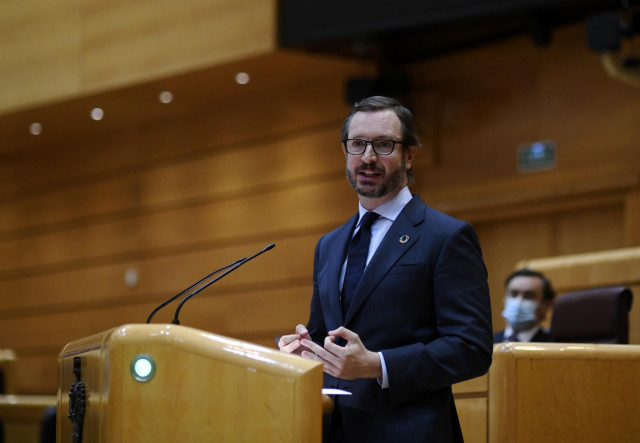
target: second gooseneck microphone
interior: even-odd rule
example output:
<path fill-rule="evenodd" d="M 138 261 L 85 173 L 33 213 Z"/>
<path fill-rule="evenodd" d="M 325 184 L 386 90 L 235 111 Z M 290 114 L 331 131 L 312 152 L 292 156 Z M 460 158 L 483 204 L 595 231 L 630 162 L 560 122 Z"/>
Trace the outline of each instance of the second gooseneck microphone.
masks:
<path fill-rule="evenodd" d="M 172 324 L 179 324 L 178 316 L 182 307 L 186 301 L 201 291 L 222 278 L 234 270 L 261 254 L 276 246 L 273 242 L 257 253 L 249 257 L 244 257 L 209 274 L 187 288 L 164 302 L 152 311 L 146 322 L 150 323 L 155 314 L 161 309 L 175 300 L 179 297 L 208 279 L 221 272 L 226 270 L 227 271 L 218 276 L 192 292 L 183 299 L 176 310 Z"/>
<path fill-rule="evenodd" d="M 264 248 L 262 250 L 247 258 L 243 258 L 237 261 L 230 265 L 227 270 L 204 285 L 195 290 L 185 297 L 179 304 L 176 310 L 172 323 L 178 325 L 180 324 L 178 319 L 180 311 L 185 303 L 191 298 L 214 283 L 219 280 L 246 263 L 265 252 L 275 247 L 275 243 L 271 243 Z"/>

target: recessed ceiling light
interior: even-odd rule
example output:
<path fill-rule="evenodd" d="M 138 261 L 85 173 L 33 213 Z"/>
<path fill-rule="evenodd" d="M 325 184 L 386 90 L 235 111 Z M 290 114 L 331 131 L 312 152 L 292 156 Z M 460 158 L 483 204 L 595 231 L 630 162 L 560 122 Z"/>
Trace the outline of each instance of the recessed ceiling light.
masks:
<path fill-rule="evenodd" d="M 243 85 L 248 84 L 250 80 L 250 77 L 248 73 L 244 72 L 240 72 L 236 74 L 235 79 L 236 83 Z"/>
<path fill-rule="evenodd" d="M 95 108 L 91 110 L 91 118 L 94 120 L 99 121 L 103 119 L 104 115 L 104 111 L 100 108 Z"/>
<path fill-rule="evenodd" d="M 32 135 L 40 135 L 42 132 L 42 125 L 39 123 L 35 122 L 30 125 L 29 130 Z"/>
<path fill-rule="evenodd" d="M 158 98 L 161 103 L 165 103 L 166 104 L 171 103 L 173 100 L 173 94 L 169 91 L 163 91 L 159 94 Z"/>

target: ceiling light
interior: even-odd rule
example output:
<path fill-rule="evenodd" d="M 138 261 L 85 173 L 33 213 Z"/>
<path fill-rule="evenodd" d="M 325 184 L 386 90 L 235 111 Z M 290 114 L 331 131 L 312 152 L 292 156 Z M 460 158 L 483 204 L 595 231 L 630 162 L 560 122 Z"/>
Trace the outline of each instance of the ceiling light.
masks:
<path fill-rule="evenodd" d="M 94 120 L 99 121 L 103 119 L 104 115 L 104 111 L 100 108 L 95 108 L 91 110 L 91 118 Z"/>
<path fill-rule="evenodd" d="M 39 123 L 35 122 L 30 125 L 29 130 L 32 135 L 40 135 L 42 131 L 42 125 Z"/>
<path fill-rule="evenodd" d="M 173 100 L 173 94 L 169 91 L 163 91 L 159 94 L 158 98 L 161 103 L 163 103 L 167 104 L 172 102 Z"/>
<path fill-rule="evenodd" d="M 244 72 L 240 72 L 236 74 L 235 79 L 236 83 L 243 85 L 248 84 L 250 80 L 250 77 L 248 73 Z"/>

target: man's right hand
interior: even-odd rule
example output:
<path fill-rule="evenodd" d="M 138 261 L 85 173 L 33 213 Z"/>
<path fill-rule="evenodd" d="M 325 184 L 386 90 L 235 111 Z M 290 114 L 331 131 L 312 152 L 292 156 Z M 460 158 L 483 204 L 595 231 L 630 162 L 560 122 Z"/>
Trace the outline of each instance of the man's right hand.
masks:
<path fill-rule="evenodd" d="M 308 351 L 308 349 L 301 345 L 301 340 L 304 339 L 311 340 L 311 339 L 305 326 L 301 324 L 296 326 L 296 331 L 294 334 L 286 335 L 282 336 L 279 341 L 278 346 L 280 350 L 287 353 L 291 353 L 299 355 L 304 351 Z"/>

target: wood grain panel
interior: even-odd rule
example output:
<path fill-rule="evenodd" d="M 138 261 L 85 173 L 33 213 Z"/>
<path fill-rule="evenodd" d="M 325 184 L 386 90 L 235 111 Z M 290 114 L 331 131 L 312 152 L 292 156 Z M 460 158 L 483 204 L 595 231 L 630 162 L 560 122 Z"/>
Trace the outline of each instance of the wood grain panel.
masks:
<path fill-rule="evenodd" d="M 0 90 L 0 113 L 29 104 L 46 102 L 55 98 L 75 93 L 79 90 L 82 80 L 82 75 L 78 68 L 82 47 L 82 17 L 79 10 L 77 0 L 62 0 L 54 4 L 45 0 L 31 0 L 27 2 L 14 0 L 0 2 L 0 54 L 0 78 L 3 86 Z"/>
<path fill-rule="evenodd" d="M 52 349 L 47 353 L 39 355 L 20 355 L 16 365 L 17 370 L 16 379 L 16 390 L 22 394 L 41 394 L 52 395 L 56 393 L 57 379 L 57 355 L 62 348 L 56 346 L 56 349 Z"/>
<path fill-rule="evenodd" d="M 13 278 L 11 273 L 37 273 L 46 271 L 43 266 L 57 266 L 64 262 L 68 266 L 87 266 L 86 260 L 94 260 L 94 265 L 99 265 L 104 258 L 124 260 L 135 258 L 140 251 L 159 250 L 163 248 L 189 247 L 200 242 L 215 241 L 232 241 L 248 236 L 261 238 L 294 229 L 306 229 L 321 225 L 331 225 L 338 226 L 356 211 L 355 197 L 347 194 L 349 188 L 344 177 L 302 185 L 289 190 L 278 190 L 266 195 L 257 194 L 229 201 L 223 201 L 192 208 L 188 207 L 165 213 L 154 214 L 52 233 L 32 238 L 3 242 L 0 246 L 0 267 L 6 272 L 0 272 L 0 279 Z M 346 196 L 341 199 L 335 197 L 341 194 Z M 331 207 L 331 211 L 321 210 Z"/>
<path fill-rule="evenodd" d="M 627 442 L 634 442 L 640 432 L 640 426 L 635 415 L 639 409 L 637 375 L 640 368 L 639 360 L 604 361 L 577 359 L 566 361 L 553 361 L 545 360 L 519 361 L 517 365 L 518 388 L 517 395 L 518 399 L 529 399 L 518 403 L 518 421 L 516 441 L 525 442 L 560 440 L 579 443 L 608 441 Z M 548 376 L 556 379 L 553 384 L 554 389 L 550 389 Z M 531 404 L 535 404 L 535 413 L 531 413 Z"/>
<path fill-rule="evenodd" d="M 100 2 L 96 1 L 60 0 L 54 8 L 48 1 L 31 0 L 27 3 L 16 1 L 3 2 L 0 11 L 2 22 L 2 53 L 8 55 L 0 61 L 0 78 L 5 86 L 0 93 L 0 110 L 7 110 L 107 89 L 126 86 L 134 82 L 154 80 L 160 77 L 271 52 L 276 49 L 276 3 L 271 0 L 251 0 L 241 4 L 227 0 L 188 0 L 178 3 L 166 0 L 129 2 L 125 1 Z"/>
<path fill-rule="evenodd" d="M 202 221 L 206 217 L 217 217 L 211 220 L 211 226 L 218 226 L 217 213 L 236 214 L 227 225 L 236 229 L 251 217 L 243 210 L 247 198 L 242 198 L 237 201 L 224 201 L 208 204 L 208 198 L 200 201 L 206 204 L 199 206 L 182 208 L 172 211 L 168 208 L 146 215 L 110 222 L 108 216 L 105 223 L 67 229 L 35 237 L 5 242 L 1 247 L 6 251 L 21 250 L 28 254 L 23 266 L 32 268 L 55 262 L 67 262 L 68 266 L 79 266 L 72 263 L 82 258 L 92 257 L 99 262 L 101 256 L 113 256 L 109 260 L 124 260 L 136 255 L 136 251 L 147 249 L 140 243 L 136 242 L 155 229 L 159 230 L 156 238 L 148 241 L 157 248 L 176 247 L 182 243 L 191 244 L 198 241 L 206 242 L 230 236 L 218 229 L 213 238 L 204 227 L 197 235 L 204 234 L 199 237 L 189 236 L 180 230 L 179 226 L 193 224 L 190 219 Z M 614 248 L 621 246 L 623 239 L 618 227 L 622 223 L 619 208 L 602 208 L 592 215 L 588 210 L 580 216 L 594 222 L 582 228 L 601 243 L 599 247 L 591 242 L 588 247 L 592 249 Z M 277 189 L 272 196 L 259 196 L 249 197 L 249 206 L 257 209 L 269 207 L 271 211 L 285 214 L 291 212 L 286 201 L 315 201 L 306 197 L 306 191 L 316 196 L 338 194 L 340 189 L 347 189 L 342 176 L 332 179 L 330 175 L 327 190 L 301 187 L 297 194 Z M 87 245 L 87 250 L 83 251 L 78 246 L 68 252 L 57 247 L 54 252 L 59 255 L 55 258 L 50 258 L 44 253 L 35 254 L 36 251 L 46 251 L 50 244 L 57 245 L 72 237 L 77 238 L 98 239 Z M 342 215 L 334 216 L 329 219 L 318 218 L 318 224 L 337 224 L 350 214 L 352 200 L 348 196 L 344 201 Z M 286 229 L 298 228 L 305 225 L 309 215 L 303 215 L 287 224 L 265 223 L 272 226 L 271 232 Z M 561 218 L 559 223 L 569 227 L 565 238 L 584 224 L 581 219 L 572 215 Z M 108 232 L 129 232 L 129 238 L 120 235 L 119 241 L 123 244 L 118 250 L 114 240 L 99 244 L 99 238 L 112 238 Z M 15 265 L 14 255 L 6 253 L 6 262 Z M 602 223 L 602 217 L 606 214 L 611 219 L 611 223 Z M 245 232 L 252 232 L 253 224 L 244 225 Z M 299 212 L 303 214 L 311 214 L 302 206 Z M 259 223 L 264 226 L 266 219 L 264 215 Z M 250 202 L 253 200 L 260 200 L 260 206 Z M 31 269 L 31 272 L 45 272 L 43 270 Z M 584 247 L 582 242 L 578 241 L 577 246 Z M 5 274 L 4 278 L 11 278 L 11 274 Z M 318 206 L 311 202 L 310 208 Z M 335 176 L 341 176 L 342 172 L 337 172 Z M 144 234 L 139 234 L 142 230 L 144 224 Z M 30 260 L 43 260 L 38 263 Z M 562 244 L 555 244 L 559 249 Z"/>
<path fill-rule="evenodd" d="M 430 188 L 441 188 L 462 183 L 478 183 L 498 177 L 526 179 L 517 170 L 517 149 L 521 144 L 550 139 L 556 141 L 558 148 L 557 169 L 533 174 L 530 179 L 544 185 L 550 177 L 566 174 L 574 169 L 588 169 L 603 165 L 614 165 L 622 170 L 637 171 L 640 164 L 640 154 L 632 140 L 638 137 L 634 122 L 638 120 L 640 111 L 633 101 L 634 89 L 608 78 L 595 55 L 584 45 L 585 25 L 577 25 L 554 31 L 554 43 L 546 48 L 536 48 L 527 37 L 518 38 L 485 47 L 411 65 L 412 77 L 416 82 L 420 94 L 427 90 L 438 97 L 441 115 L 436 129 L 439 135 L 437 142 L 438 162 L 423 179 Z"/>
<path fill-rule="evenodd" d="M 93 0 L 83 8 L 84 38 L 82 65 L 84 85 L 88 90 L 122 85 L 176 73 L 186 70 L 243 58 L 275 50 L 276 44 L 275 2 L 270 0 L 251 0 L 240 3 L 230 0 L 189 0 L 178 3 L 168 0 L 120 1 L 104 2 Z"/>
<path fill-rule="evenodd" d="M 175 254 L 156 255 L 138 260 L 89 267 L 31 277 L 32 278 L 0 281 L 0 293 L 9 295 L 0 308 L 0 319 L 17 319 L 21 317 L 54 313 L 80 311 L 90 308 L 100 309 L 121 305 L 131 305 L 146 302 L 153 302 L 157 304 L 189 286 L 215 270 L 257 252 L 272 241 L 276 244 L 275 248 L 216 283 L 213 291 L 225 293 L 242 291 L 236 287 L 252 289 L 311 282 L 313 258 L 315 244 L 326 228 L 320 227 L 317 232 L 300 234 L 288 233 L 283 236 L 250 241 L 231 241 L 225 244 L 209 245 L 194 245 L 194 249 Z M 125 283 L 125 273 L 130 269 L 136 270 L 138 281 L 136 287 L 128 287 Z"/>
<path fill-rule="evenodd" d="M 3 442 L 11 443 L 28 442 L 36 442 L 40 440 L 43 416 L 47 409 L 56 405 L 56 396 L 52 395 L 48 396 L 16 395 L 0 395 L 0 417 L 3 427 Z"/>
<path fill-rule="evenodd" d="M 88 178 L 70 188 L 53 188 L 38 195 L 29 196 L 0 205 L 0 240 L 13 237 L 26 237 L 67 228 L 71 226 L 96 224 L 105 220 L 132 217 L 140 214 L 166 211 L 172 208 L 195 205 L 218 200 L 226 200 L 275 188 L 290 188 L 303 181 L 326 180 L 327 176 L 343 176 L 343 157 L 336 128 L 332 128 L 305 133 L 295 133 L 276 139 L 267 139 L 262 143 L 251 142 L 239 143 L 231 149 L 212 149 L 195 156 L 185 156 L 172 161 L 152 162 L 130 171 L 123 171 L 111 178 L 107 176 L 100 180 Z"/>
<path fill-rule="evenodd" d="M 640 189 L 636 187 L 628 193 L 625 203 L 625 209 L 624 213 L 625 217 L 624 224 L 625 246 L 629 247 L 634 246 L 640 246 Z"/>
<path fill-rule="evenodd" d="M 455 400 L 459 420 L 465 442 L 472 443 L 483 443 L 487 442 L 488 429 L 487 398 L 464 398 Z"/>
<path fill-rule="evenodd" d="M 637 171 L 629 172 L 608 165 L 585 169 L 569 170 L 560 175 L 526 175 L 517 179 L 496 179 L 486 180 L 474 185 L 455 185 L 435 188 L 427 187 L 419 181 L 418 185 L 428 199 L 440 209 L 463 219 L 476 222 L 490 221 L 536 215 L 540 218 L 551 216 L 560 212 L 623 203 L 640 181 Z"/>
<path fill-rule="evenodd" d="M 621 228 L 624 224 L 624 216 L 622 204 L 611 207 L 607 206 L 560 214 L 557 219 L 553 255 L 580 254 L 578 253 L 615 249 L 624 247 L 624 232 Z"/>
<path fill-rule="evenodd" d="M 268 334 L 274 347 L 273 337 L 277 334 L 291 333 L 298 323 L 306 323 L 311 295 L 311 279 L 305 285 L 300 282 L 290 285 L 255 287 L 250 290 L 241 290 L 242 284 L 236 283 L 241 288 L 234 292 L 218 291 L 214 288 L 197 296 L 184 305 L 180 317 L 181 324 L 225 335 L 251 340 L 255 338 L 263 339 Z M 125 323 L 145 323 L 150 312 L 159 304 L 154 301 L 132 305 L 125 304 L 85 309 L 81 311 L 60 312 L 52 314 L 43 314 L 21 319 L 5 319 L 0 325 L 3 347 L 11 347 L 16 351 L 18 363 L 26 355 L 37 355 L 43 351 L 49 352 L 62 346 L 76 337 L 84 337 Z M 171 323 L 177 303 L 168 306 L 154 318 L 154 323 Z"/>
<path fill-rule="evenodd" d="M 8 349 L 0 349 L 0 394 L 6 395 L 7 394 L 15 394 L 15 371 L 14 367 L 16 358 L 14 350 Z"/>
<path fill-rule="evenodd" d="M 640 114 L 630 98 L 637 95 L 637 90 L 608 76 L 596 53 L 592 52 L 584 42 L 586 28 L 585 24 L 561 29 L 554 38 L 554 51 L 547 53 L 538 67 L 540 75 L 537 85 L 540 96 L 544 98 L 538 116 L 540 133 L 552 137 L 558 144 L 558 163 L 566 168 L 589 167 L 600 164 L 615 164 L 622 165 L 629 162 L 637 167 L 640 161 L 640 152 L 632 146 L 637 136 L 637 130 L 634 123 Z"/>
<path fill-rule="evenodd" d="M 0 132 L 7 132 L 7 144 L 3 146 L 19 153 L 14 163 L 2 166 L 0 177 L 4 199 L 23 199 L 25 194 L 42 193 L 57 187 L 68 189 L 86 182 L 136 172 L 136 168 L 149 167 L 148 162 L 165 162 L 159 166 L 209 155 L 211 151 L 222 149 L 232 150 L 281 140 L 292 132 L 310 133 L 319 126 L 324 130 L 333 129 L 338 140 L 340 123 L 349 110 L 341 95 L 346 77 L 362 70 L 362 65 L 354 63 L 319 60 L 297 55 L 278 54 L 270 57 L 263 57 L 151 84 L 66 102 L 0 119 Z M 248 71 L 254 80 L 242 87 L 234 83 L 233 78 L 238 71 Z M 158 103 L 157 94 L 163 90 L 170 90 L 176 98 L 169 106 Z M 96 106 L 103 107 L 106 117 L 98 123 L 89 119 L 89 110 Z M 40 121 L 45 129 L 40 137 L 29 136 L 27 129 L 33 121 Z M 274 74 L 274 66 L 280 67 L 286 74 Z M 309 81 L 317 87 L 309 89 Z"/>
<path fill-rule="evenodd" d="M 487 392 L 488 388 L 488 375 L 485 375 L 454 384 L 452 388 L 454 395 L 458 395 L 460 397 L 477 397 L 481 396 Z"/>
<path fill-rule="evenodd" d="M 624 284 L 634 285 L 640 282 L 640 248 L 624 248 L 623 249 L 559 256 L 527 259 L 520 262 L 517 266 L 531 266 L 545 271 L 553 280 L 555 285 L 559 291 L 573 291 L 590 287 Z"/>
<path fill-rule="evenodd" d="M 636 346 L 610 345 L 591 345 L 569 346 L 553 343 L 539 343 L 535 345 L 508 343 L 494 347 L 494 362 L 490 370 L 489 401 L 489 442 L 537 442 L 541 441 L 594 442 L 609 441 L 634 442 L 640 430 L 637 417 L 640 404 L 637 400 L 638 385 L 635 381 L 640 364 L 640 348 Z"/>

